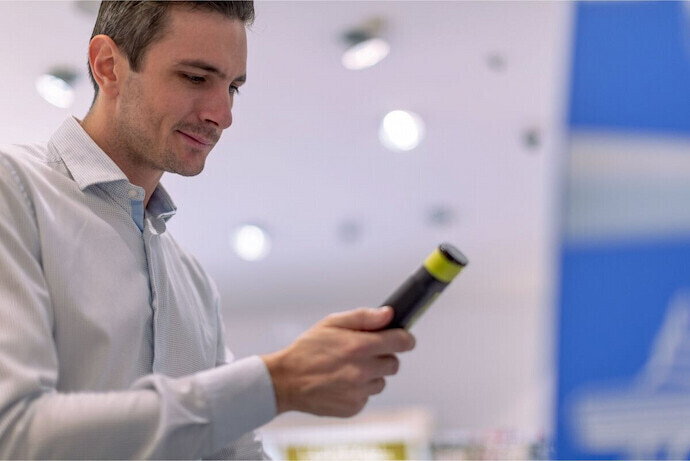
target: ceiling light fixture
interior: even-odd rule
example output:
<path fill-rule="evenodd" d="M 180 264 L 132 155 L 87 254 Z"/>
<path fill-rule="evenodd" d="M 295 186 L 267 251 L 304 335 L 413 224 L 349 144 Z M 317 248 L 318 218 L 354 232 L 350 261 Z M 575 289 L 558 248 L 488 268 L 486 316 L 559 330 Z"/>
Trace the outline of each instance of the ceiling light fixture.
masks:
<path fill-rule="evenodd" d="M 416 148 L 424 137 L 425 133 L 425 126 L 423 121 L 420 116 L 410 111 L 394 110 L 385 115 L 381 123 L 379 131 L 379 138 L 382 144 L 387 148 L 394 151 L 408 151 Z"/>
<path fill-rule="evenodd" d="M 90 16 L 96 17 L 100 7 L 101 1 L 95 0 L 75 0 L 74 4 L 78 10 Z"/>
<path fill-rule="evenodd" d="M 455 214 L 452 209 L 448 206 L 444 205 L 436 205 L 429 210 L 427 214 L 427 221 L 431 226 L 441 228 L 448 227 L 453 224 L 455 218 Z"/>
<path fill-rule="evenodd" d="M 38 77 L 35 83 L 36 89 L 43 99 L 55 106 L 61 108 L 66 108 L 70 107 L 74 100 L 74 90 L 73 85 L 77 78 L 77 73 L 67 69 L 57 69 L 49 72 Z"/>
<path fill-rule="evenodd" d="M 487 56 L 487 65 L 489 68 L 491 70 L 498 73 L 502 72 L 506 69 L 507 65 L 506 58 L 502 54 L 498 53 L 492 53 Z"/>
<path fill-rule="evenodd" d="M 340 241 L 345 244 L 353 244 L 358 242 L 361 238 L 362 231 L 362 227 L 360 223 L 353 219 L 349 219 L 340 223 L 337 230 L 338 236 Z"/>
<path fill-rule="evenodd" d="M 384 39 L 380 38 L 380 32 L 383 28 L 383 21 L 377 17 L 365 23 L 361 26 L 348 31 L 342 36 L 348 47 L 342 57 L 342 63 L 348 70 L 360 70 L 374 66 L 385 58 L 390 53 L 390 46 Z"/>
<path fill-rule="evenodd" d="M 266 231 L 258 226 L 249 224 L 241 226 L 233 233 L 231 241 L 233 249 L 239 257 L 247 261 L 257 261 L 265 258 L 271 250 L 271 243 L 270 238 Z"/>
<path fill-rule="evenodd" d="M 534 151 L 538 151 L 541 144 L 541 131 L 536 127 L 529 127 L 523 131 L 522 136 L 522 140 L 525 147 L 529 150 Z"/>

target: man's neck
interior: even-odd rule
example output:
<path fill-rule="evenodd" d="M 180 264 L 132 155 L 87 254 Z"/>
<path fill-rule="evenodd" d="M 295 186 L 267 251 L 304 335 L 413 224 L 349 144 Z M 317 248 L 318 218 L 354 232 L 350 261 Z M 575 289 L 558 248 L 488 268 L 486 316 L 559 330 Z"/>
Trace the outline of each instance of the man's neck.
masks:
<path fill-rule="evenodd" d="M 97 111 L 92 108 L 81 123 L 82 127 L 86 132 L 94 141 L 113 161 L 123 172 L 127 177 L 130 183 L 144 188 L 145 192 L 144 207 L 146 207 L 150 198 L 159 182 L 164 171 L 154 170 L 132 162 L 115 138 L 111 127 L 103 122 L 109 118 L 100 116 Z"/>

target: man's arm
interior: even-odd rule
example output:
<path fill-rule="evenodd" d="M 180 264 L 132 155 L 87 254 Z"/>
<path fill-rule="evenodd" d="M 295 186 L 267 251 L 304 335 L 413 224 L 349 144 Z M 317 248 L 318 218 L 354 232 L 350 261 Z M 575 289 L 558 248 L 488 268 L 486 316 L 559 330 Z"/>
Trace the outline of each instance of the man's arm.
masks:
<path fill-rule="evenodd" d="M 273 390 L 264 363 L 257 356 L 179 379 L 150 375 L 137 382 L 130 390 L 106 393 L 58 393 L 59 361 L 53 340 L 53 318 L 49 290 L 42 271 L 39 232 L 33 210 L 31 192 L 25 185 L 21 170 L 14 167 L 6 157 L 0 155 L 0 458 L 79 459 L 84 458 L 198 458 L 213 453 L 243 434 L 269 421 L 275 415 Z"/>

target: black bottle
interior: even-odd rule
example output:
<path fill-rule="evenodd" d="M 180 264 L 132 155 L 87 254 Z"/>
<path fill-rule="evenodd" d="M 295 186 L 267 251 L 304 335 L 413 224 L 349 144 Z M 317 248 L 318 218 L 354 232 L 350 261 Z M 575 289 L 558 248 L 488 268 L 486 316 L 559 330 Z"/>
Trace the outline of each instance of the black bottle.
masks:
<path fill-rule="evenodd" d="M 394 293 L 385 300 L 382 306 L 392 306 L 395 313 L 392 322 L 385 328 L 402 328 L 409 329 L 417 319 L 433 302 L 462 269 L 468 264 L 468 260 L 463 253 L 449 243 L 442 243 L 425 261 L 423 265 L 406 280 Z"/>

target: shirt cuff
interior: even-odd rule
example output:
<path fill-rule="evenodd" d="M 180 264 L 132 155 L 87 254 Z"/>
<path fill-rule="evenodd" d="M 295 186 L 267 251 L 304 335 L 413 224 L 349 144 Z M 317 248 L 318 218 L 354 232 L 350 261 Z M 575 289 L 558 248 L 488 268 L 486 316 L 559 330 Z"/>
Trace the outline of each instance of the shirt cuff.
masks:
<path fill-rule="evenodd" d="M 258 356 L 251 356 L 226 365 L 221 366 L 197 374 L 196 378 L 203 391 L 213 421 L 212 438 L 213 446 L 220 448 L 245 433 L 263 426 L 276 416 L 276 400 L 271 376 L 263 360 Z"/>

